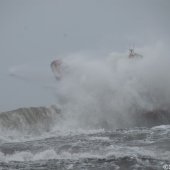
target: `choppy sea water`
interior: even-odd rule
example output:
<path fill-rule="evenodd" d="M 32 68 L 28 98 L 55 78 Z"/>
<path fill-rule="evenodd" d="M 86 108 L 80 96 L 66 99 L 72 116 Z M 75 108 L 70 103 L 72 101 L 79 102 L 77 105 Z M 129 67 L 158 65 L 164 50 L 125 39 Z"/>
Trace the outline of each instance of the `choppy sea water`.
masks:
<path fill-rule="evenodd" d="M 58 110 L 53 107 L 52 109 L 44 108 L 40 108 L 20 109 L 11 112 L 1 113 L 0 117 L 1 125 L 0 150 L 0 169 L 5 170 L 9 169 L 12 170 L 28 170 L 32 169 L 39 170 L 62 170 L 67 169 L 78 170 L 82 169 L 95 170 L 110 170 L 155 170 L 165 169 L 163 167 L 170 164 L 170 125 L 162 125 L 150 127 L 136 127 L 117 129 L 76 129 L 52 128 L 54 118 L 51 118 L 58 113 L 58 120 L 60 115 Z M 46 124 L 52 125 L 51 127 Z"/>

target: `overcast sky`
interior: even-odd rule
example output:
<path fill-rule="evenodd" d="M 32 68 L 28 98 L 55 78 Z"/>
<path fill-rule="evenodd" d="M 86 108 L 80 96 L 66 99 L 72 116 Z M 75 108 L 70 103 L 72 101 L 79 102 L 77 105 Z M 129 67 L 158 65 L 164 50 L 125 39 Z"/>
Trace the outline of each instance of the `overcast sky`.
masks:
<path fill-rule="evenodd" d="M 47 74 L 51 75 L 49 66 L 51 61 L 57 56 L 63 56 L 72 53 L 89 51 L 98 52 L 125 51 L 133 44 L 138 47 L 151 44 L 158 41 L 162 41 L 166 43 L 170 42 L 170 0 L 26 0 L 0 0 L 0 87 L 0 111 L 9 110 L 22 107 L 50 105 L 55 103 L 56 97 L 51 89 L 45 88 L 46 84 L 53 83 L 53 77 L 49 77 L 45 80 L 36 80 L 36 75 L 33 80 L 25 80 L 9 76 L 9 70 L 12 68 L 19 68 L 20 74 L 24 76 L 22 73 L 22 68 L 26 67 L 25 74 L 31 76 L 35 74 L 40 74 L 40 77 Z"/>

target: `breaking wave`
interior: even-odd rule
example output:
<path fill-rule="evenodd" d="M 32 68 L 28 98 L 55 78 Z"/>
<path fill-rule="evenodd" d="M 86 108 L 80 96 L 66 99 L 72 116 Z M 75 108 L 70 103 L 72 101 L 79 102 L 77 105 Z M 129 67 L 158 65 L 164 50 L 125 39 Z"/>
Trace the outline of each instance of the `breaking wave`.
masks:
<path fill-rule="evenodd" d="M 81 54 L 71 55 L 62 59 L 62 76 L 56 83 L 53 89 L 56 94 L 56 105 L 48 107 L 39 107 L 21 108 L 11 111 L 0 113 L 0 167 L 4 169 L 95 169 L 125 169 L 129 170 L 134 169 L 162 169 L 170 164 L 169 160 L 170 156 L 169 146 L 170 140 L 170 95 L 169 54 L 163 46 L 159 44 L 151 48 L 136 49 L 138 53 L 142 54 L 144 58 L 128 58 L 127 54 L 119 53 L 113 53 L 108 56 L 102 57 L 94 57 L 86 56 Z M 32 80 L 30 73 L 25 75 L 28 71 L 19 74 L 23 68 L 12 70 L 13 76 L 19 78 Z"/>
<path fill-rule="evenodd" d="M 169 53 L 166 49 L 162 43 L 152 47 L 147 47 L 135 50 L 144 56 L 140 59 L 129 59 L 126 53 L 113 53 L 104 57 L 96 57 L 86 56 L 81 54 L 73 55 L 63 58 L 64 71 L 62 79 L 56 83 L 57 103 L 61 109 L 65 119 L 64 124 L 68 126 L 68 128 L 78 127 L 85 128 L 120 128 L 132 126 L 139 126 L 152 125 L 156 122 L 165 123 L 169 123 L 170 99 L 170 77 L 168 73 L 169 67 Z M 148 120 L 150 121 L 145 121 L 146 116 Z"/>
<path fill-rule="evenodd" d="M 152 126 L 170 123 L 170 77 L 168 73 L 169 69 L 169 53 L 162 44 L 147 48 L 137 49 L 135 50 L 144 56 L 142 59 L 130 59 L 127 57 L 127 53 L 113 53 L 104 57 L 96 57 L 86 56 L 81 54 L 71 55 L 62 59 L 63 67 L 64 67 L 62 77 L 60 80 L 56 81 L 56 88 L 55 93 L 57 94 L 56 103 L 57 107 L 55 106 L 48 108 L 43 107 L 35 108 L 22 108 L 14 111 L 1 113 L 0 116 L 0 123 L 1 131 L 6 130 L 15 130 L 30 133 L 45 132 L 56 129 L 103 129 L 101 128 L 108 129 L 123 128 L 135 126 Z"/>
<path fill-rule="evenodd" d="M 2 112 L 0 115 L 0 128 L 1 134 L 6 134 L 3 132 L 9 132 L 13 131 L 25 134 L 41 134 L 42 132 L 46 132 L 50 131 L 51 127 L 57 122 L 56 118 L 58 115 L 58 120 L 59 122 L 60 115 L 60 111 L 56 106 L 53 106 L 49 107 L 35 107 L 25 108 L 21 108 L 11 111 L 6 112 Z"/>

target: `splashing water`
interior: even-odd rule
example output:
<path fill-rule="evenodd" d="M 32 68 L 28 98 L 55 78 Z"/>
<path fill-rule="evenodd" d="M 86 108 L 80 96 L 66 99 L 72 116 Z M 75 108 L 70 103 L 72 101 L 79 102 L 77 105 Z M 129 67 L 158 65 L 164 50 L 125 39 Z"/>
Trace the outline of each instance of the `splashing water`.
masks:
<path fill-rule="evenodd" d="M 62 58 L 62 77 L 56 81 L 55 87 L 56 97 L 56 106 L 47 107 L 39 107 L 23 108 L 8 112 L 0 113 L 0 168 L 9 168 L 13 170 L 20 169 L 85 169 L 93 170 L 106 169 L 123 169 L 132 170 L 142 169 L 146 170 L 151 169 L 158 170 L 170 164 L 169 160 L 170 156 L 169 140 L 170 134 L 170 110 L 169 106 L 170 96 L 170 84 L 169 65 L 170 61 L 169 52 L 161 43 L 154 46 L 135 50 L 143 55 L 143 58 L 133 58 L 129 59 L 127 53 L 113 53 L 104 57 L 91 57 L 80 54 L 72 55 Z M 19 69 L 12 70 L 13 75 L 20 78 L 29 77 L 31 81 L 33 79 L 27 70 L 25 75 L 20 66 Z"/>
<path fill-rule="evenodd" d="M 138 49 L 145 58 L 139 59 L 129 59 L 126 54 L 113 53 L 105 57 L 89 57 L 81 55 L 75 55 L 69 56 L 63 59 L 66 68 L 65 73 L 60 81 L 57 82 L 57 88 L 56 88 L 58 103 L 65 117 L 65 122 L 69 127 L 96 128 L 107 128 L 105 127 L 114 128 L 126 127 L 133 124 L 133 120 L 134 114 L 139 114 L 144 112 L 162 109 L 169 109 L 170 89 L 170 76 L 167 74 L 169 69 L 168 63 L 170 63 L 169 54 L 164 50 L 163 46 L 159 44 L 154 48 L 148 48 Z"/>

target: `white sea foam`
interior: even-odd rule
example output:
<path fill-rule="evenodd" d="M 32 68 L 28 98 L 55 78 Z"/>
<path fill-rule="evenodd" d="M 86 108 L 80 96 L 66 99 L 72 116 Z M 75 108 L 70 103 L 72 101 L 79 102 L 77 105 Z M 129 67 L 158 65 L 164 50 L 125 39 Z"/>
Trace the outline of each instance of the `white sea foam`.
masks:
<path fill-rule="evenodd" d="M 91 153 L 75 153 L 65 152 L 65 151 L 59 154 L 58 154 L 52 149 L 48 149 L 50 150 L 47 150 L 34 154 L 28 151 L 18 152 L 15 153 L 11 155 L 4 155 L 4 154 L 0 152 L 0 161 L 8 162 L 11 161 L 33 161 L 42 160 L 59 159 L 70 159 L 77 160 L 83 158 L 102 158 L 102 156 L 97 154 Z"/>
<path fill-rule="evenodd" d="M 96 159 L 111 157 L 111 156 L 117 158 L 128 156 L 131 157 L 147 156 L 147 157 L 167 159 L 167 154 L 168 156 L 169 152 L 164 153 L 166 154 L 160 153 L 159 155 L 155 153 L 155 152 L 151 150 L 147 150 L 141 147 L 130 147 L 124 146 L 126 147 L 116 145 L 112 145 L 106 148 L 104 147 L 100 150 L 93 152 L 95 151 L 89 152 L 85 152 L 71 153 L 67 151 L 65 151 L 58 153 L 56 151 L 52 149 L 45 150 L 34 154 L 29 151 L 16 152 L 16 153 L 10 155 L 8 154 L 6 155 L 0 152 L 0 161 L 8 162 L 11 161 L 34 161 L 43 160 L 58 159 L 58 160 L 62 159 L 66 159 L 77 160 L 87 158 L 98 158 Z"/>
<path fill-rule="evenodd" d="M 102 141 L 110 141 L 109 137 L 90 137 L 89 140 L 90 140 L 94 141 L 92 140 L 97 141 L 95 140 Z"/>

